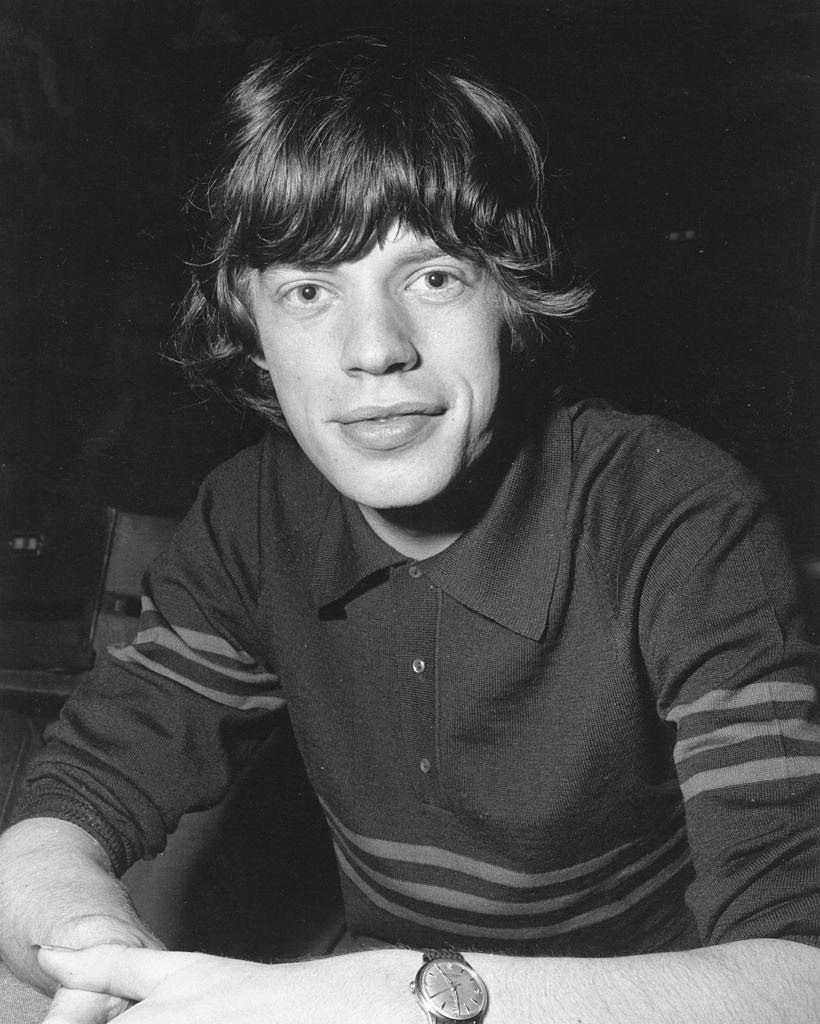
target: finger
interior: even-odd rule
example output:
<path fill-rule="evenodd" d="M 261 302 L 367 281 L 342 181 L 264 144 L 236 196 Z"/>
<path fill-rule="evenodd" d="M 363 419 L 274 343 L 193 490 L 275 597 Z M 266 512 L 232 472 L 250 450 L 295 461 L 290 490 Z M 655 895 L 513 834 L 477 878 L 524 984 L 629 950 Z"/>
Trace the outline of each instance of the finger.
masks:
<path fill-rule="evenodd" d="M 175 972 L 203 959 L 203 954 L 136 948 L 112 944 L 106 944 L 75 950 L 45 946 L 38 952 L 38 961 L 43 970 L 66 988 L 106 994 L 136 1001 L 147 998 L 153 990 Z"/>
<path fill-rule="evenodd" d="M 55 995 L 48 1013 L 42 1024 L 107 1024 L 131 1005 L 129 1001 L 111 996 L 88 991 L 59 988 Z"/>

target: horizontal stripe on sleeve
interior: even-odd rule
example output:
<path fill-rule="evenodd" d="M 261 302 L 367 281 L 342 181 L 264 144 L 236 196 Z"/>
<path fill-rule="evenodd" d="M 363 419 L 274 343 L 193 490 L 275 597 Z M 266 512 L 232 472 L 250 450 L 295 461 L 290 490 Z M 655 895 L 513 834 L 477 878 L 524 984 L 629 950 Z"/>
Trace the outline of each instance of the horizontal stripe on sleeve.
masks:
<path fill-rule="evenodd" d="M 121 663 L 136 665 L 187 687 L 197 693 L 221 704 L 243 710 L 263 708 L 277 711 L 285 702 L 278 687 L 278 677 L 256 661 L 249 653 L 229 643 L 224 637 L 183 626 L 170 625 L 163 617 L 150 597 L 145 594 L 139 630 L 132 644 L 112 647 L 109 654 Z"/>
<path fill-rule="evenodd" d="M 799 719 L 791 719 L 783 721 L 773 720 L 757 722 L 742 722 L 716 729 L 708 733 L 680 741 L 675 748 L 675 759 L 678 764 L 695 755 L 768 737 L 780 737 L 787 738 L 801 744 L 820 747 L 820 727 Z"/>
<path fill-rule="evenodd" d="M 740 764 L 700 772 L 681 782 L 681 790 L 686 800 L 704 792 L 738 786 L 757 786 L 763 783 L 770 783 L 816 776 L 820 777 L 820 757 L 780 757 L 744 762 Z"/>
<path fill-rule="evenodd" d="M 185 659 L 193 664 L 218 673 L 222 678 L 240 683 L 268 684 L 275 683 L 276 677 L 272 674 L 260 669 L 251 658 L 241 663 L 248 668 L 231 667 L 222 663 L 212 656 L 201 654 L 191 648 L 185 641 L 182 631 L 165 627 L 157 627 L 139 632 L 134 640 L 133 646 L 144 651 L 151 650 L 157 653 L 156 660 L 161 661 L 161 654 L 163 650 Z"/>
<path fill-rule="evenodd" d="M 166 665 L 146 656 L 132 645 L 127 647 L 111 649 L 110 654 L 119 661 L 142 666 L 152 672 L 181 684 L 205 697 L 221 704 L 243 710 L 262 708 L 270 710 L 277 710 L 285 705 L 285 699 L 278 693 L 252 691 L 246 694 L 232 693 L 212 687 L 204 686 L 185 675 L 175 671 Z"/>
<path fill-rule="evenodd" d="M 666 714 L 667 719 L 679 724 L 688 717 L 704 713 L 717 713 L 721 715 L 764 704 L 801 703 L 813 701 L 816 697 L 816 691 L 811 684 L 780 680 L 763 680 L 745 686 L 738 690 L 716 689 L 689 703 L 672 707 Z"/>
<path fill-rule="evenodd" d="M 177 625 L 175 631 L 191 649 L 244 664 L 254 665 L 254 658 L 245 652 L 232 646 L 222 637 Z M 144 594 L 141 601 L 142 615 L 140 625 L 141 629 L 137 639 L 150 632 L 152 627 L 161 627 L 164 623 L 160 613 L 151 598 Z"/>

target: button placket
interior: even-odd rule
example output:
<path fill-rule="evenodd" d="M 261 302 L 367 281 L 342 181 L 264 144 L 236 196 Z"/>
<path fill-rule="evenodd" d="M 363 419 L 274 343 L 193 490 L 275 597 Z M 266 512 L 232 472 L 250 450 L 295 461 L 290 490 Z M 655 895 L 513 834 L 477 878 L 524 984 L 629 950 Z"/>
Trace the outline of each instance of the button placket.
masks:
<path fill-rule="evenodd" d="M 405 565 L 395 576 L 399 622 L 404 626 L 397 647 L 397 665 L 402 677 L 402 729 L 406 770 L 416 798 L 425 803 L 437 804 L 439 798 L 435 752 L 437 724 L 436 673 L 435 650 L 439 601 L 436 590 L 420 566 L 415 562 Z"/>

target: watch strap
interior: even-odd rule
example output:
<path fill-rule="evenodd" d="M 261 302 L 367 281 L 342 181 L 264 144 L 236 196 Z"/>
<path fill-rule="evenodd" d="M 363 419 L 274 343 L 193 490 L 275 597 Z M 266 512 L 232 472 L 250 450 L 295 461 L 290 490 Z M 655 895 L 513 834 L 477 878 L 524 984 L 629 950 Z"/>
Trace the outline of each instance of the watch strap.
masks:
<path fill-rule="evenodd" d="M 422 951 L 423 962 L 428 963 L 437 959 L 448 959 L 463 963 L 467 963 L 463 955 L 452 947 L 446 946 L 435 948 L 427 948 Z"/>

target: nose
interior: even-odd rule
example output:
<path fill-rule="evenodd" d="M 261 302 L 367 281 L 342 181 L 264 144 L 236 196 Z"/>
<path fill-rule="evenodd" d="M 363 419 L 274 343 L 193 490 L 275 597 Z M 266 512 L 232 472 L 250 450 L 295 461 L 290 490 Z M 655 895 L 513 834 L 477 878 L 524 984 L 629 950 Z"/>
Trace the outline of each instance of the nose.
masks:
<path fill-rule="evenodd" d="M 419 362 L 419 354 L 415 344 L 414 331 L 410 319 L 400 305 L 387 294 L 362 299 L 347 316 L 345 325 L 342 352 L 342 369 L 350 375 L 362 374 L 381 375 L 412 369 Z"/>

